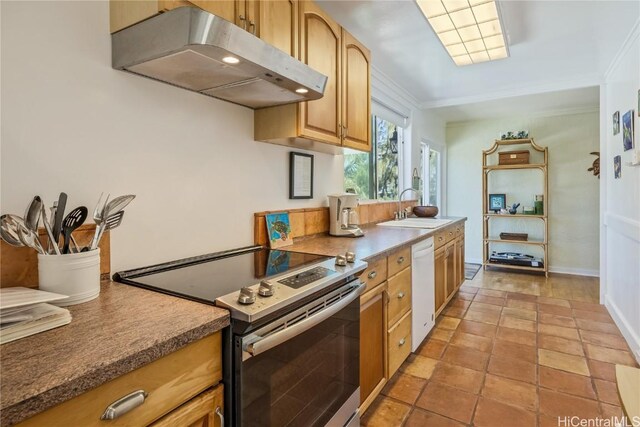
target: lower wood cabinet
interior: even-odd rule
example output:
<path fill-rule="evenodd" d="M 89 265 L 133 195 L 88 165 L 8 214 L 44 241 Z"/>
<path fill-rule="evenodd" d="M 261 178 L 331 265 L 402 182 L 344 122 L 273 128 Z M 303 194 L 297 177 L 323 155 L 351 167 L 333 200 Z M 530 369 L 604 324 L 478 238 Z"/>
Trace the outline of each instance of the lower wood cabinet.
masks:
<path fill-rule="evenodd" d="M 379 393 L 387 381 L 386 368 L 387 315 L 386 298 L 386 281 L 360 297 L 360 322 L 360 399 L 362 411 L 366 408 Z"/>
<path fill-rule="evenodd" d="M 411 310 L 400 319 L 400 321 L 389 330 L 388 345 L 388 373 L 390 379 L 406 359 L 411 352 Z"/>
<path fill-rule="evenodd" d="M 435 310 L 436 316 L 443 310 L 449 300 L 453 297 L 464 281 L 464 224 L 452 226 L 436 233 L 437 248 L 434 254 L 435 284 Z"/>
<path fill-rule="evenodd" d="M 411 294 L 412 283 L 411 268 L 409 267 L 392 277 L 388 279 L 388 324 L 390 328 L 400 320 L 403 315 L 411 309 L 411 303 L 412 299 Z"/>
<path fill-rule="evenodd" d="M 199 407 L 197 397 L 220 382 L 222 377 L 221 336 L 219 332 L 184 347 L 142 367 L 114 379 L 85 393 L 34 416 L 18 425 L 22 426 L 144 426 L 172 414 L 174 410 L 181 409 L 182 405 L 194 402 L 189 408 Z M 100 420 L 105 409 L 122 398 L 142 389 L 148 396 L 136 407 L 108 421 Z M 222 407 L 222 387 L 211 389 L 216 402 Z M 212 426 L 217 424 L 196 424 L 199 418 L 195 417 L 194 425 Z M 180 423 L 159 425 L 181 425 Z M 201 417 L 206 423 L 204 412 Z M 208 408 L 215 412 L 215 407 Z M 177 412 L 178 420 L 182 419 Z"/>
<path fill-rule="evenodd" d="M 434 284 L 435 300 L 435 312 L 437 316 L 444 306 L 446 301 L 446 276 L 447 270 L 446 247 L 442 246 L 434 252 L 434 260 L 435 280 Z"/>
<path fill-rule="evenodd" d="M 456 246 L 454 240 L 445 246 L 446 279 L 445 284 L 446 282 L 445 291 L 446 299 L 449 300 L 457 289 L 458 282 L 457 281 L 458 277 L 458 273 L 456 267 Z"/>
<path fill-rule="evenodd" d="M 202 393 L 163 417 L 151 425 L 153 427 L 173 427 L 177 426 L 200 427 L 224 427 L 223 416 L 223 384 Z"/>

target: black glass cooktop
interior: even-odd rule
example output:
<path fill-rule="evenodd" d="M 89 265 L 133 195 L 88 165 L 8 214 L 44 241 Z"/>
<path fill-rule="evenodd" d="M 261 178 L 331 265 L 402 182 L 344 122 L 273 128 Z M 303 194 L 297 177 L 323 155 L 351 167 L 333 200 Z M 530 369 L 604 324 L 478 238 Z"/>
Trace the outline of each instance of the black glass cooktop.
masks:
<path fill-rule="evenodd" d="M 323 261 L 330 258 L 326 256 L 276 250 L 259 247 L 252 247 L 236 250 L 200 256 L 118 273 L 113 276 L 116 281 L 213 304 L 217 298 L 238 290 L 243 287 L 256 284 L 262 279 L 282 274 L 301 267 Z M 296 287 L 311 277 L 305 277 L 289 286 Z M 320 270 L 314 273 L 321 274 Z"/>

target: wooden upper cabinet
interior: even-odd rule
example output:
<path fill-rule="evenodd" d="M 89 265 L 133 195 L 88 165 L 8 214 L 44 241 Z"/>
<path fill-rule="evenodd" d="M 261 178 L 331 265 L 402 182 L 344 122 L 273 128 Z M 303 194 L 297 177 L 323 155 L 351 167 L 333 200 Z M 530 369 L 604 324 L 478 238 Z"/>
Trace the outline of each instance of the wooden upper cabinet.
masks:
<path fill-rule="evenodd" d="M 264 1 L 253 1 L 250 3 L 259 3 L 257 15 L 257 35 L 264 41 L 298 59 L 298 0 L 266 0 Z M 252 13 L 255 13 L 252 8 Z"/>
<path fill-rule="evenodd" d="M 341 145 L 341 61 L 342 31 L 340 26 L 319 8 L 314 2 L 302 1 L 300 5 L 300 60 L 315 70 L 329 77 L 328 78 L 323 98 L 313 101 L 300 103 L 299 132 L 301 136 L 336 145 Z"/>
<path fill-rule="evenodd" d="M 370 78 L 370 51 L 343 28 L 342 37 L 343 41 L 342 56 L 343 65 L 342 82 L 342 88 L 343 92 L 342 101 L 343 145 L 355 149 L 369 151 L 371 146 L 370 99 L 370 89 L 371 85 Z"/>
<path fill-rule="evenodd" d="M 242 27 L 239 20 L 240 15 L 244 15 L 244 1 L 228 0 L 191 0 L 188 2 L 181 2 L 184 3 L 190 3 L 195 6 Z"/>

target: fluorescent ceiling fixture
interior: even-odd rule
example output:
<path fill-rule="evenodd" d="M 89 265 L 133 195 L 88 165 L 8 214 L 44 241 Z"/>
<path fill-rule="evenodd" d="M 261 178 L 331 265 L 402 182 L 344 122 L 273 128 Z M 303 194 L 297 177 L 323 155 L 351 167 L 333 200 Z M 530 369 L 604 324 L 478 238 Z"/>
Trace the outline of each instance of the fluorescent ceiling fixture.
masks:
<path fill-rule="evenodd" d="M 447 51 L 455 63 L 460 66 L 507 58 L 509 53 L 495 0 L 416 0 L 418 5 Z"/>

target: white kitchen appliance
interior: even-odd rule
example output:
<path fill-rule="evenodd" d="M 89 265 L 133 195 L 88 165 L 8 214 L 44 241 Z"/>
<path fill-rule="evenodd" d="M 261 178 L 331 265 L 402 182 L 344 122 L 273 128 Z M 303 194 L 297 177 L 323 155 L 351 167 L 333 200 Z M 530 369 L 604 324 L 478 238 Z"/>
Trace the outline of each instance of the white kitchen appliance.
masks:
<path fill-rule="evenodd" d="M 434 293 L 435 285 L 434 262 L 434 246 L 433 237 L 412 245 L 412 352 L 415 352 L 431 330 L 435 324 L 435 297 Z"/>
<path fill-rule="evenodd" d="M 329 200 L 330 218 L 330 227 L 329 234 L 335 236 L 360 237 L 365 234 L 360 228 L 358 214 L 356 210 L 358 203 L 357 194 L 345 193 L 328 195 Z"/>

